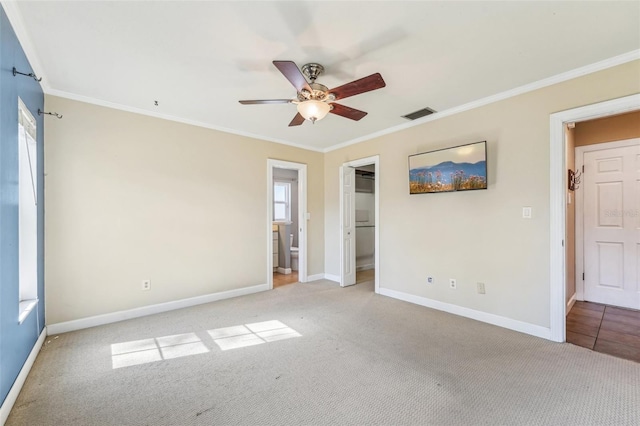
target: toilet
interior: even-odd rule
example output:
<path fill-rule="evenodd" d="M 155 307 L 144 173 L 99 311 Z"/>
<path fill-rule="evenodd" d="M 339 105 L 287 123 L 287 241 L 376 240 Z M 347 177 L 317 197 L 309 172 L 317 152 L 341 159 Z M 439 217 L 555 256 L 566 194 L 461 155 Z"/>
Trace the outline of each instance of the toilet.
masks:
<path fill-rule="evenodd" d="M 299 248 L 297 247 L 293 247 L 293 234 L 290 234 L 290 247 L 291 263 L 291 267 L 292 271 L 298 271 Z"/>

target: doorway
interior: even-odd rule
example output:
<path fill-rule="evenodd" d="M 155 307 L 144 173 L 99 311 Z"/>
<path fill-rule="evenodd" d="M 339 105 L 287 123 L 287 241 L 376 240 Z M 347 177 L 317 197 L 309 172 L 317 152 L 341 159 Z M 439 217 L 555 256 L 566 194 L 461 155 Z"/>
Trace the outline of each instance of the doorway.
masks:
<path fill-rule="evenodd" d="M 340 168 L 340 284 L 344 288 L 361 282 L 374 281 L 374 292 L 379 293 L 380 270 L 379 265 L 379 186 L 379 155 L 344 163 Z"/>
<path fill-rule="evenodd" d="M 640 138 L 623 140 L 630 136 L 640 136 L 640 111 L 577 123 L 568 129 L 568 155 L 575 144 L 575 171 L 581 174 L 575 189 L 575 205 L 568 204 L 567 220 L 567 289 L 570 299 L 567 305 L 566 328 L 566 341 L 591 350 L 635 361 L 640 363 L 640 289 L 638 285 L 639 258 L 636 247 L 640 247 L 640 234 L 635 230 L 640 228 L 640 200 L 637 183 L 640 179 Z M 575 240 L 570 239 L 575 229 Z M 575 227 L 570 226 L 575 217 Z"/>
<path fill-rule="evenodd" d="M 558 342 L 566 342 L 567 284 L 566 272 L 567 268 L 566 258 L 567 218 L 567 203 L 570 197 L 568 193 L 567 154 L 566 150 L 565 131 L 567 124 L 616 115 L 637 110 L 640 103 L 640 95 L 633 95 L 553 114 L 550 117 L 550 291 L 550 316 L 549 339 Z"/>
<path fill-rule="evenodd" d="M 270 289 L 300 282 L 307 282 L 307 220 L 309 216 L 307 212 L 307 172 L 305 164 L 269 159 L 267 163 L 267 280 Z"/>

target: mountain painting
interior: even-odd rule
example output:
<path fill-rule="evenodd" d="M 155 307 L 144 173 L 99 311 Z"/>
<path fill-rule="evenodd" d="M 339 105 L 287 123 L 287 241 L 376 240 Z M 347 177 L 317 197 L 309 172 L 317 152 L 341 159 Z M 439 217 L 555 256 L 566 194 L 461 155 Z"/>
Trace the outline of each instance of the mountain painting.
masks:
<path fill-rule="evenodd" d="M 486 142 L 479 142 L 471 144 L 418 154 L 409 157 L 409 172 L 410 194 L 459 191 L 483 189 L 487 189 Z"/>

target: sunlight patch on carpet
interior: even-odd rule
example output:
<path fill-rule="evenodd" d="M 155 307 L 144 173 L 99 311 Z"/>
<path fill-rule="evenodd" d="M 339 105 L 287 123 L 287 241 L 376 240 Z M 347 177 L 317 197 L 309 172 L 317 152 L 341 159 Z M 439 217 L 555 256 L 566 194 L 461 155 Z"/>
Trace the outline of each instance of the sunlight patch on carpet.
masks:
<path fill-rule="evenodd" d="M 111 350 L 112 368 L 115 369 L 206 353 L 210 351 L 208 347 L 195 332 L 187 333 L 111 344 Z M 283 340 L 295 337 L 301 337 L 301 334 L 279 321 L 274 320 L 208 330 L 208 334 L 219 348 L 223 351 Z"/>
<path fill-rule="evenodd" d="M 209 330 L 208 333 L 221 350 L 226 350 L 240 348 L 302 336 L 299 333 L 277 320 L 262 322 Z"/>
<path fill-rule="evenodd" d="M 187 333 L 185 334 L 173 335 L 127 342 L 119 343 L 111 345 L 112 360 L 112 368 L 114 369 L 164 360 L 177 358 L 209 352 L 209 350 L 195 333 Z"/>

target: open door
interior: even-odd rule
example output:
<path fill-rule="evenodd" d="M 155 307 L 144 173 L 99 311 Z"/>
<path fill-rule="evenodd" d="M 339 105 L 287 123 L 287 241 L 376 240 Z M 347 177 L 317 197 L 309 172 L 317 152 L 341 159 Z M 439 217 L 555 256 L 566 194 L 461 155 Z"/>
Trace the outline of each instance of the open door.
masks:
<path fill-rule="evenodd" d="M 353 285 L 356 283 L 356 270 L 355 266 L 356 260 L 356 252 L 355 239 L 356 235 L 355 222 L 355 168 L 347 166 L 342 166 L 342 187 L 343 191 L 342 204 L 342 256 L 343 266 L 341 272 L 341 287 Z"/>

